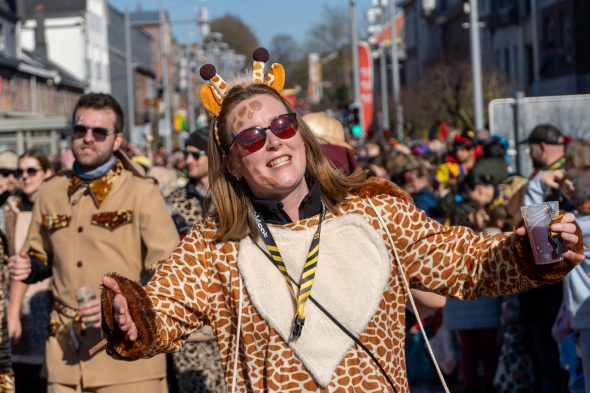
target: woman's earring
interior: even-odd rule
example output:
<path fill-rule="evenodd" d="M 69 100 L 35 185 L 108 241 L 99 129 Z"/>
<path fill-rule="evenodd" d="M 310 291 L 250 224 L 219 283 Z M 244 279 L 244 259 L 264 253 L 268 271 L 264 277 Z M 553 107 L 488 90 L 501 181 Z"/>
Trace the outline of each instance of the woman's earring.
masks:
<path fill-rule="evenodd" d="M 235 177 L 238 182 L 241 182 L 241 178 L 242 179 L 240 175 L 236 175 Z"/>

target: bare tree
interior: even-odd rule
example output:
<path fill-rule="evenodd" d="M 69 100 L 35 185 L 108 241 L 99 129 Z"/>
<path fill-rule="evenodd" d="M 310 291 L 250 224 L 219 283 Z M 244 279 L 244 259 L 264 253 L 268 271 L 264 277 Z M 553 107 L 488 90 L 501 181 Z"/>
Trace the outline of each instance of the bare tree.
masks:
<path fill-rule="evenodd" d="M 306 49 L 310 52 L 317 52 L 320 56 L 322 62 L 324 89 L 324 99 L 318 109 L 346 104 L 351 101 L 351 80 L 350 31 L 348 10 L 344 7 L 338 7 L 324 6 L 322 13 L 322 22 L 312 27 L 307 33 Z"/>
<path fill-rule="evenodd" d="M 343 7 L 333 7 L 325 5 L 322 10 L 322 22 L 312 27 L 307 33 L 307 39 L 306 46 L 309 51 L 327 54 L 337 50 L 350 42 L 350 34 L 349 17 L 347 9 Z"/>
<path fill-rule="evenodd" d="M 459 129 L 474 129 L 473 87 L 469 62 L 441 63 L 431 65 L 427 70 L 422 78 L 410 86 L 404 88 L 402 95 L 406 122 L 405 127 L 409 134 L 424 137 L 433 123 L 444 121 Z M 501 82 L 496 73 L 488 71 L 484 71 L 483 79 L 484 107 L 493 99 L 505 96 L 508 87 Z M 487 110 L 485 114 L 487 123 Z"/>
<path fill-rule="evenodd" d="M 230 48 L 234 49 L 236 53 L 242 54 L 250 58 L 254 49 L 258 47 L 258 40 L 252 31 L 250 27 L 245 24 L 242 20 L 235 16 L 228 14 L 216 19 L 211 22 L 211 31 L 218 32 L 223 35 L 223 41 L 229 44 Z"/>
<path fill-rule="evenodd" d="M 297 63 L 301 58 L 301 53 L 298 42 L 291 36 L 286 34 L 278 34 L 273 36 L 270 42 L 269 49 L 268 47 L 271 57 L 271 62 L 277 62 L 282 64 L 287 71 L 286 80 L 286 85 L 288 86 L 292 85 L 293 81 L 292 72 L 291 72 Z"/>

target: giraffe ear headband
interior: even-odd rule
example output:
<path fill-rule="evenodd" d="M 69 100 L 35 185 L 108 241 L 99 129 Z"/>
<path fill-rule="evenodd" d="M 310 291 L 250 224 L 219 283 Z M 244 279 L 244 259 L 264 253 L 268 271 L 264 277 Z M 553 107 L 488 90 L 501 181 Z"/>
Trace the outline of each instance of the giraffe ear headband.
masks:
<path fill-rule="evenodd" d="M 205 64 L 200 69 L 200 76 L 209 83 L 200 86 L 200 95 L 203 105 L 207 111 L 216 117 L 218 116 L 224 99 L 229 89 L 228 85 L 217 72 L 215 67 L 211 64 Z M 264 68 L 265 64 L 269 59 L 269 54 L 266 48 L 258 47 L 253 53 L 252 82 L 256 84 L 265 84 L 280 93 L 283 89 L 285 80 L 285 71 L 283 67 L 280 63 L 273 63 L 270 67 L 269 72 L 264 77 Z M 215 120 L 214 131 L 214 138 L 220 150 L 224 153 L 223 149 L 220 142 L 217 126 L 217 122 Z"/>

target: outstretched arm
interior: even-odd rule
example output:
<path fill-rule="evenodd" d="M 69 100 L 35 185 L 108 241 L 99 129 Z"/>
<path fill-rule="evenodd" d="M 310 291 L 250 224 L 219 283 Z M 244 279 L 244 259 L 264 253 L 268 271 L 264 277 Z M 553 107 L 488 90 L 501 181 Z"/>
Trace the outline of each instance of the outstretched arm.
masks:
<path fill-rule="evenodd" d="M 149 297 L 140 283 L 130 280 L 115 273 L 110 273 L 102 278 L 103 286 L 101 295 L 102 317 L 102 328 L 106 343 L 107 353 L 113 358 L 123 360 L 134 360 L 152 357 L 161 351 L 162 344 L 159 338 L 156 313 Z"/>
<path fill-rule="evenodd" d="M 110 289 L 114 294 L 114 298 L 112 304 L 112 317 L 117 326 L 122 332 L 126 332 L 126 338 L 131 341 L 137 341 L 137 329 L 136 325 L 133 321 L 129 310 L 127 302 L 116 280 L 109 276 L 103 276 L 102 281 L 104 287 Z"/>

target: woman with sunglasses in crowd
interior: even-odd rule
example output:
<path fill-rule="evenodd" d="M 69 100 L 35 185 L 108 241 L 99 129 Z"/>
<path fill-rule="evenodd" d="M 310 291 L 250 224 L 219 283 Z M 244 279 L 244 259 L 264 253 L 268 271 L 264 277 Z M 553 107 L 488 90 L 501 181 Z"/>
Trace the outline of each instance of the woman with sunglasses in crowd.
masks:
<path fill-rule="evenodd" d="M 408 392 L 404 348 L 405 303 L 410 287 L 462 298 L 474 298 L 482 294 L 495 296 L 559 279 L 583 258 L 573 216 L 567 213 L 561 223 L 551 225 L 574 250 L 563 253 L 564 261 L 548 267 L 536 267 L 524 229 L 492 237 L 477 234 L 464 227 L 445 228 L 414 207 L 408 194 L 384 179 L 366 179 L 361 171 L 345 177 L 328 162 L 312 132 L 280 93 L 285 76 L 281 65 L 274 63 L 265 79 L 262 73 L 269 53 L 260 48 L 254 52 L 254 79 L 228 87 L 211 65 L 202 67 L 201 75 L 212 84 L 202 86 L 200 95 L 206 108 L 215 116 L 209 144 L 209 179 L 217 216 L 197 223 L 165 263 L 160 264 L 146 287 L 114 273 L 103 277 L 102 314 L 108 354 L 118 359 L 137 359 L 180 348 L 191 333 L 206 323 L 211 324 L 219 345 L 223 371 L 230 392 L 345 391 L 381 392 Z"/>
<path fill-rule="evenodd" d="M 51 310 L 52 298 L 50 287 L 50 278 L 35 284 L 27 285 L 20 281 L 11 281 L 8 309 L 8 320 L 9 334 L 12 344 L 12 359 L 15 376 L 16 392 L 46 392 L 46 379 L 40 374 L 44 358 L 44 350 L 48 332 L 49 315 Z M 32 209 L 39 189 L 44 180 L 53 175 L 53 169 L 47 156 L 38 150 L 28 150 L 18 158 L 18 168 L 14 171 L 18 182 L 18 190 L 15 196 L 10 196 L 5 206 L 6 230 L 10 255 L 18 253 L 27 235 L 32 216 Z"/>

